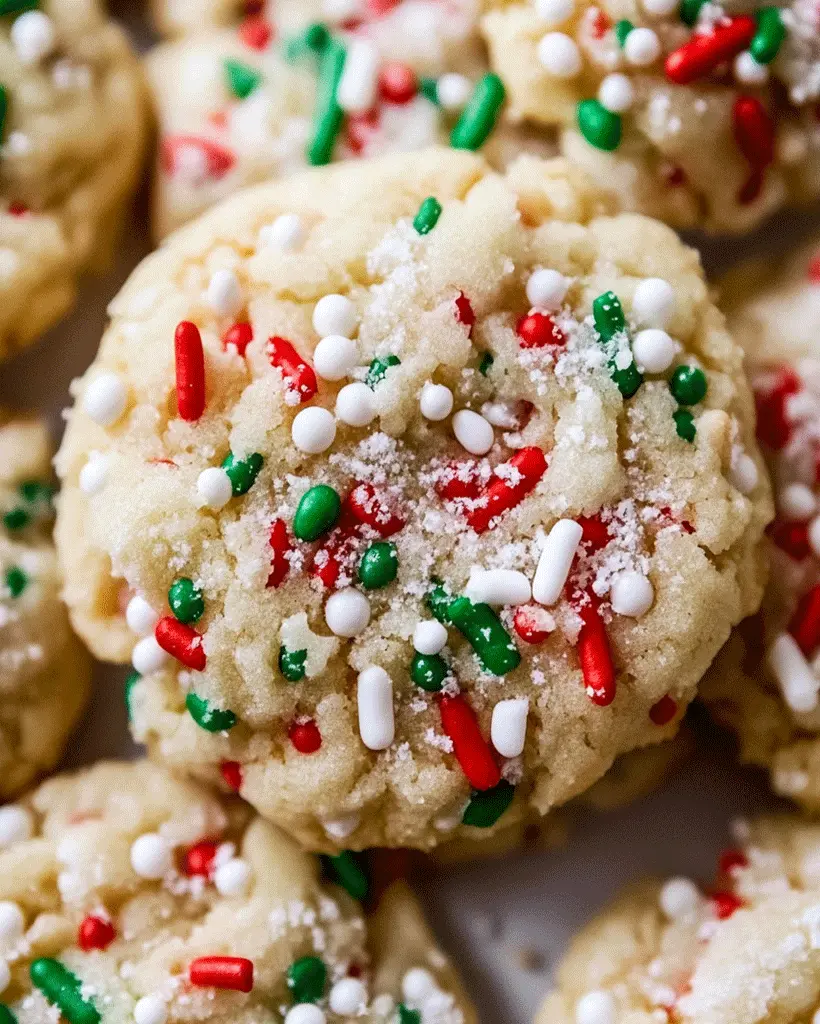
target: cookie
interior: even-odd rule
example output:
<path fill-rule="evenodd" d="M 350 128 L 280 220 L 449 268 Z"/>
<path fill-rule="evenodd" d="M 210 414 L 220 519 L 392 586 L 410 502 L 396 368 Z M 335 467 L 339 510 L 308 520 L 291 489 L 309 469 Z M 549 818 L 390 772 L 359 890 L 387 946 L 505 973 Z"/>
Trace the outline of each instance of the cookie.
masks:
<path fill-rule="evenodd" d="M 36 11 L 27 4 L 12 4 L 0 23 L 0 309 L 0 360 L 33 341 L 67 311 L 74 301 L 79 276 L 85 271 L 102 269 L 109 260 L 126 201 L 136 186 L 145 140 L 147 115 L 141 69 L 122 32 L 106 16 L 97 0 L 45 0 Z"/>
<path fill-rule="evenodd" d="M 153 197 L 153 233 L 160 238 L 243 186 L 279 177 L 312 164 L 415 150 L 453 138 L 468 149 L 483 147 L 490 161 L 501 166 L 524 150 L 547 157 L 555 150 L 545 133 L 499 122 L 504 90 L 497 78 L 488 75 L 478 43 L 475 3 L 442 4 L 436 0 L 404 0 L 382 16 L 373 8 L 364 9 L 362 18 L 319 22 L 326 4 L 283 0 L 272 14 L 248 16 L 235 27 L 198 34 L 155 48 L 146 63 L 161 132 Z M 464 130 L 464 108 L 484 104 L 480 130 Z"/>
<path fill-rule="evenodd" d="M 93 366 L 78 383 L 58 464 L 64 483 L 57 534 L 75 624 L 97 653 L 129 657 L 142 677 L 130 692 L 135 735 L 171 765 L 218 781 L 225 762 L 241 766 L 241 795 L 313 849 L 394 845 L 425 847 L 530 811 L 542 814 L 590 787 L 622 752 L 668 738 L 733 622 L 757 607 L 762 592 L 761 536 L 770 513 L 765 475 L 738 491 L 731 473 L 732 451 L 756 460 L 751 403 L 738 350 L 710 300 L 697 257 L 670 229 L 641 217 L 603 215 L 599 194 L 567 162 L 521 158 L 502 176 L 473 154 L 438 149 L 300 174 L 239 194 L 177 234 L 139 268 L 111 307 L 113 319 Z M 282 246 L 282 217 L 297 229 Z"/>
<path fill-rule="evenodd" d="M 813 111 L 820 93 L 820 37 L 815 10 L 803 0 L 794 0 L 778 8 L 737 3 L 722 6 L 702 0 L 623 0 L 594 3 L 585 0 L 491 0 L 482 25 L 493 65 L 508 89 L 513 113 L 561 130 L 561 151 L 586 169 L 602 187 L 614 193 L 622 207 L 658 217 L 679 228 L 696 227 L 713 232 L 745 232 L 786 204 L 814 199 L 820 191 L 820 148 Z"/>
<path fill-rule="evenodd" d="M 97 1024 L 102 1020 L 146 1022 L 215 1021 L 262 1024 L 358 1020 L 473 1024 L 474 1014 L 449 963 L 437 947 L 412 894 L 402 882 L 389 887 L 367 917 L 359 901 L 368 898 L 368 877 L 349 854 L 325 862 L 302 852 L 280 830 L 252 815 L 240 801 L 225 800 L 197 785 L 179 781 L 149 763 L 104 762 L 76 774 L 54 777 L 20 802 L 0 809 L 3 957 L 0 969 L 3 1012 L 23 1024 L 63 1017 L 70 1024 Z"/>
<path fill-rule="evenodd" d="M 70 630 L 67 612 L 60 599 L 61 585 L 55 552 L 50 536 L 53 517 L 50 480 L 50 444 L 45 426 L 36 420 L 16 418 L 0 409 L 0 696 L 0 798 L 12 797 L 37 775 L 55 765 L 89 695 L 90 663 L 87 655 Z"/>
<path fill-rule="evenodd" d="M 784 816 L 735 825 L 737 845 L 721 853 L 714 885 L 706 888 L 682 876 L 633 886 L 577 936 L 558 971 L 556 991 L 549 995 L 536 1018 L 536 1024 L 703 1024 L 811 1024 L 820 1005 L 820 933 L 817 926 L 820 903 L 820 827 L 795 817 Z"/>

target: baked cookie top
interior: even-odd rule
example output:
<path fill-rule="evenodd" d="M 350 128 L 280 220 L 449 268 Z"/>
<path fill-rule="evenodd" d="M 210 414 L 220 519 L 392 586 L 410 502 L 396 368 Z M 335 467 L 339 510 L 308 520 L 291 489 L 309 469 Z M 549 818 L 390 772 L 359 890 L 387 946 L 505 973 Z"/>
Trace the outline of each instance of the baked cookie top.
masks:
<path fill-rule="evenodd" d="M 682 876 L 632 887 L 578 935 L 558 971 L 556 991 L 548 996 L 536 1019 L 537 1024 L 761 1024 L 812 1024 L 820 1007 L 820 873 L 820 827 L 795 817 L 783 816 L 734 825 L 736 845 L 721 853 L 714 885 L 703 887 Z"/>
<path fill-rule="evenodd" d="M 614 193 L 623 207 L 649 213 L 680 227 L 697 226 L 712 231 L 746 231 L 785 203 L 817 197 L 820 180 L 819 145 L 814 110 L 820 91 L 820 25 L 815 7 L 804 0 L 794 0 L 781 6 L 668 0 L 490 0 L 483 27 L 493 66 L 505 83 L 514 113 L 563 130 L 562 151 L 590 171 L 602 187 Z"/>
<path fill-rule="evenodd" d="M 350 857 L 328 859 L 323 877 L 318 859 L 303 853 L 275 827 L 253 816 L 240 801 L 227 801 L 198 786 L 176 780 L 151 763 L 102 763 L 78 773 L 50 779 L 22 801 L 0 808 L 0 909 L 2 1014 L 23 1024 L 43 1024 L 59 1016 L 70 1024 L 117 1022 L 233 1021 L 239 1024 L 319 1024 L 350 1020 L 442 1024 L 470 1024 L 475 1017 L 450 966 L 438 949 L 409 890 L 402 883 L 387 888 L 373 914 L 366 916 L 359 901 L 367 897 L 368 880 L 360 865 Z"/>
<path fill-rule="evenodd" d="M 733 623 L 758 606 L 764 579 L 758 550 L 770 510 L 767 480 L 735 469 L 757 465 L 751 402 L 737 349 L 709 298 L 697 257 L 665 226 L 637 216 L 608 216 L 584 177 L 564 162 L 522 158 L 501 176 L 472 154 L 434 150 L 305 174 L 242 193 L 178 234 L 139 267 L 116 301 L 97 360 L 79 382 L 58 464 L 64 484 L 57 534 L 74 621 L 95 651 L 132 661 L 143 678 L 132 693 L 136 732 L 160 757 L 217 779 L 220 762 L 241 764 L 241 795 L 313 847 L 435 844 L 463 826 L 495 823 L 514 797 L 541 813 L 590 787 L 619 753 L 668 737 Z"/>

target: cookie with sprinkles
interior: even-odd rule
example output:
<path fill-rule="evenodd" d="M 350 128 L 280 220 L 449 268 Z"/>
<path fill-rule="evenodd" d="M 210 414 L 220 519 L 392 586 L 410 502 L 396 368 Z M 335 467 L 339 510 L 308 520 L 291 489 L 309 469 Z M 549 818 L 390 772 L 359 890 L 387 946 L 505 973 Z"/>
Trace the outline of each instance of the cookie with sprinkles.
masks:
<path fill-rule="evenodd" d="M 334 1024 L 355 1019 L 374 1024 L 473 1024 L 476 1018 L 454 972 L 436 944 L 409 889 L 401 882 L 373 894 L 365 867 L 349 853 L 321 860 L 301 852 L 282 832 L 252 814 L 241 801 L 222 799 L 201 786 L 176 780 L 152 764 L 104 762 L 77 774 L 57 776 L 17 803 L 0 807 L 0 865 L 3 879 L 0 906 L 0 1014 L 8 1021 L 31 1024 L 59 1018 L 70 1024 L 130 1021 L 140 1024 L 171 1024 L 183 1021 L 231 1021 L 240 1024 Z"/>
<path fill-rule="evenodd" d="M 697 257 L 665 226 L 637 216 L 607 216 L 599 194 L 571 164 L 522 157 L 501 175 L 475 154 L 434 150 L 308 172 L 242 192 L 177 234 L 139 268 L 118 297 L 97 359 L 76 387 L 57 469 L 64 481 L 57 534 L 74 622 L 96 652 L 132 661 L 138 678 L 129 696 L 134 730 L 158 758 L 218 782 L 226 765 L 233 784 L 262 813 L 315 849 L 396 845 L 426 846 L 564 803 L 600 779 L 618 754 L 672 736 L 703 672 L 737 620 L 758 607 L 763 587 L 762 534 L 770 515 L 766 475 L 740 488 L 730 470 L 733 449 L 758 459 L 741 356 L 710 300 Z M 297 247 L 276 243 L 282 217 L 300 226 Z"/>
<path fill-rule="evenodd" d="M 103 269 L 109 261 L 124 208 L 137 183 L 148 122 L 140 66 L 121 31 L 109 21 L 97 0 L 46 0 L 22 3 L 11 0 L 0 5 L 0 360 L 35 339 L 71 308 L 79 277 L 84 271 Z"/>
<path fill-rule="evenodd" d="M 478 15 L 473 0 L 408 0 L 387 6 L 363 4 L 358 15 L 324 3 L 284 0 L 272 11 L 253 14 L 220 31 L 201 32 L 155 49 L 146 62 L 161 134 L 154 184 L 154 233 L 159 238 L 241 187 L 333 160 L 370 157 L 444 143 L 475 150 L 481 147 L 492 162 L 500 166 L 524 150 L 544 156 L 554 155 L 554 144 L 543 131 L 510 124 L 503 119 L 504 90 L 498 77 L 488 74 L 477 31 Z M 278 229 L 285 244 L 299 242 L 286 221 Z"/>
<path fill-rule="evenodd" d="M 677 227 L 698 227 L 714 232 L 745 232 L 783 205 L 814 200 L 820 192 L 820 143 L 815 112 L 820 92 L 820 15 L 812 0 L 792 0 L 779 6 L 738 2 L 722 4 L 697 0 L 602 0 L 491 0 L 483 26 L 493 66 L 505 83 L 514 113 L 561 130 L 563 153 L 586 168 L 601 185 L 616 196 L 622 207 L 656 216 Z"/>
<path fill-rule="evenodd" d="M 748 822 L 741 819 L 733 824 L 733 844 L 720 854 L 712 882 L 704 885 L 685 877 L 641 883 L 629 889 L 577 936 L 557 973 L 556 990 L 548 996 L 535 1020 L 541 1024 L 813 1024 L 820 1009 L 820 935 L 817 928 L 820 903 L 820 825 L 785 815 Z"/>
<path fill-rule="evenodd" d="M 45 425 L 33 419 L 17 418 L 0 409 L 0 627 L 0 797 L 8 798 L 58 761 L 89 694 L 90 660 L 70 629 L 67 612 L 60 599 L 61 584 L 54 547 L 50 537 L 53 520 L 49 438 Z"/>

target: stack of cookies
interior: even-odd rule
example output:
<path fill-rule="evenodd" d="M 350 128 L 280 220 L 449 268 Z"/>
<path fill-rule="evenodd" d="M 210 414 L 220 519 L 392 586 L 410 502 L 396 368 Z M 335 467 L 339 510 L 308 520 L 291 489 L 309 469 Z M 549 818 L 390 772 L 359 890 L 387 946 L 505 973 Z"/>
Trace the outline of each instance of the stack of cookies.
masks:
<path fill-rule="evenodd" d="M 770 249 L 787 209 L 820 210 L 820 12 L 811 0 L 764 6 L 685 0 L 156 0 L 128 37 L 95 0 L 0 0 L 0 359 L 18 355 L 96 288 L 79 280 L 123 253 L 122 232 L 150 231 L 156 245 L 112 298 L 97 355 L 69 388 L 59 375 L 73 337 L 60 327 L 42 342 L 56 372 L 35 389 L 38 408 L 0 413 L 0 799 L 0 867 L 0 1024 L 342 1024 L 469 1024 L 482 1019 L 427 924 L 404 875 L 547 841 L 568 802 L 599 808 L 630 801 L 657 785 L 700 741 L 683 718 L 695 698 L 737 742 L 737 759 L 765 768 L 773 791 L 793 803 L 779 815 L 738 822 L 712 882 L 643 880 L 576 938 L 538 1015 L 538 1024 L 820 1024 L 820 536 L 820 263 L 816 243 L 793 242 L 777 267 Z M 96 718 L 113 723 L 124 700 L 140 760 L 94 763 L 87 730 L 70 743 L 75 772 L 39 780 L 59 762 L 92 692 Z M 694 229 L 712 253 L 731 232 L 738 265 L 710 281 L 679 229 Z M 69 407 L 55 460 L 42 414 L 56 402 Z M 0 394 L 14 404 L 17 385 L 0 370 Z M 91 678 L 92 658 L 126 670 Z M 133 211 L 150 150 L 154 171 Z M 125 734 L 107 745 L 126 755 Z"/>

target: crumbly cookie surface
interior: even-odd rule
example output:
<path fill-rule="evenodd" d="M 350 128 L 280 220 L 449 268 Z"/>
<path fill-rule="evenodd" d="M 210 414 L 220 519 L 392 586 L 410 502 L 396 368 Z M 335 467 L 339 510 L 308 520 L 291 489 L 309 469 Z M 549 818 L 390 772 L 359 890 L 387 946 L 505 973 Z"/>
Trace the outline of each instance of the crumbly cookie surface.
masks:
<path fill-rule="evenodd" d="M 123 208 L 135 186 L 143 152 L 147 117 L 141 69 L 122 32 L 106 16 L 97 0 L 46 0 L 35 9 L 18 11 L 27 5 L 14 5 L 0 25 L 0 87 L 3 97 L 0 118 L 0 359 L 32 341 L 62 316 L 74 301 L 78 276 L 85 270 L 103 267 L 108 262 Z"/>
<path fill-rule="evenodd" d="M 814 6 L 799 0 L 774 8 L 737 3 L 723 5 L 693 0 L 682 5 L 664 0 L 577 0 L 492 0 L 482 25 L 493 65 L 507 86 L 513 113 L 562 129 L 561 151 L 586 169 L 602 187 L 614 193 L 622 207 L 654 215 L 678 227 L 698 227 L 717 232 L 744 232 L 785 204 L 813 199 L 820 188 L 820 144 L 813 113 L 820 88 L 820 26 Z"/>
<path fill-rule="evenodd" d="M 621 753 L 671 736 L 700 678 L 734 622 L 758 606 L 764 580 L 758 551 L 770 504 L 766 478 L 735 480 L 732 460 L 757 458 L 741 357 L 708 296 L 697 258 L 668 228 L 640 217 L 602 215 L 599 196 L 566 162 L 523 158 L 501 176 L 472 154 L 434 150 L 310 173 L 244 192 L 182 231 L 139 268 L 111 308 L 113 319 L 95 363 L 74 388 L 76 402 L 57 463 L 64 482 L 57 533 L 74 623 L 96 653 L 132 661 L 142 676 L 132 691 L 133 728 L 159 758 L 209 778 L 236 764 L 241 795 L 313 848 L 435 844 L 473 825 L 507 824 L 529 809 L 541 814 L 590 787 Z M 270 243 L 284 216 L 300 230 L 296 249 Z"/>
<path fill-rule="evenodd" d="M 785 816 L 735 824 L 736 845 L 722 852 L 713 886 L 700 886 L 681 876 L 662 883 L 648 882 L 630 889 L 577 936 L 558 971 L 556 991 L 548 996 L 536 1019 L 538 1024 L 750 1024 L 812 1024 L 820 1007 L 820 874 L 820 828 L 801 819 Z"/>
<path fill-rule="evenodd" d="M 0 795 L 6 798 L 16 793 L 35 776 L 55 764 L 89 694 L 90 659 L 71 632 L 66 611 L 60 600 L 61 587 L 56 555 L 50 536 L 52 522 L 49 439 L 44 425 L 32 419 L 14 418 L 0 409 L 0 697 Z"/>
<path fill-rule="evenodd" d="M 356 861 L 343 857 L 322 866 L 272 825 L 250 814 L 246 804 L 221 798 L 195 784 L 178 781 L 148 762 L 125 763 L 104 762 L 74 775 L 56 776 L 19 802 L 0 809 L 0 916 L 3 939 L 0 1000 L 21 1024 L 43 1024 L 60 1016 L 71 1024 L 113 1022 L 236 1021 L 244 1024 L 272 1022 L 414 1021 L 418 1024 L 470 1024 L 475 1016 L 448 961 L 438 949 L 411 892 L 400 882 L 387 889 L 373 913 L 365 916 L 360 900 L 366 896 L 367 878 Z"/>

